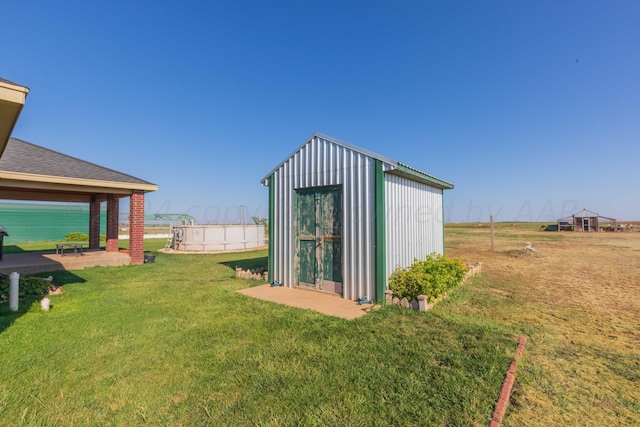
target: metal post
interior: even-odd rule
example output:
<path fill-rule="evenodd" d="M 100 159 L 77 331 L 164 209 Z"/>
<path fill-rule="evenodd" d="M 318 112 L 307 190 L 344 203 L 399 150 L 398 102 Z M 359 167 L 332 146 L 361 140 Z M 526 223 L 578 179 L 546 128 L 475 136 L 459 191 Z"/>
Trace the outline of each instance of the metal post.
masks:
<path fill-rule="evenodd" d="M 16 272 L 12 272 L 9 277 L 10 277 L 10 288 L 9 290 L 10 308 L 11 311 L 17 311 L 18 309 L 19 284 L 19 279 L 20 275 Z"/>

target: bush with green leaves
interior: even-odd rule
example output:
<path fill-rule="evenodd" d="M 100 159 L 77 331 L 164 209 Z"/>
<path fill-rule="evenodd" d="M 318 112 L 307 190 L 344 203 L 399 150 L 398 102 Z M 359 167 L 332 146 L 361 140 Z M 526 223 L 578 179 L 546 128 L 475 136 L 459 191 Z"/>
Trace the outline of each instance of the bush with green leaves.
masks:
<path fill-rule="evenodd" d="M 70 232 L 65 235 L 65 239 L 63 239 L 67 242 L 88 242 L 89 240 L 89 235 L 86 233 L 75 231 L 74 232 Z M 104 234 L 100 234 L 100 241 L 104 241 L 106 240 L 106 236 Z"/>
<path fill-rule="evenodd" d="M 440 297 L 462 283 L 467 270 L 464 264 L 458 259 L 449 259 L 442 255 L 433 253 L 423 260 L 414 259 L 414 263 L 408 268 L 396 270 L 389 278 L 389 289 L 399 298 L 415 299 L 419 295 L 425 295 L 430 303 Z"/>
<path fill-rule="evenodd" d="M 20 276 L 18 284 L 18 294 L 20 298 L 32 296 L 40 297 L 48 294 L 49 290 L 55 290 L 55 285 L 41 277 L 33 276 Z M 9 277 L 4 277 L 0 279 L 0 299 L 5 300 L 9 298 L 10 281 Z"/>
<path fill-rule="evenodd" d="M 88 241 L 90 236 L 86 233 L 75 231 L 74 232 L 70 232 L 65 235 L 65 241 L 70 242 L 79 242 Z"/>

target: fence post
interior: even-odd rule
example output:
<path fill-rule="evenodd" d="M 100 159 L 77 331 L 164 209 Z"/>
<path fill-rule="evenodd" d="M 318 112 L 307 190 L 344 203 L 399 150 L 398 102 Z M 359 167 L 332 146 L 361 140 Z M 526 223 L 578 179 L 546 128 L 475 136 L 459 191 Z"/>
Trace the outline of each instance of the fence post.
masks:
<path fill-rule="evenodd" d="M 494 240 L 494 224 L 493 215 L 490 215 L 490 226 L 491 244 L 491 250 L 492 252 L 495 251 Z"/>

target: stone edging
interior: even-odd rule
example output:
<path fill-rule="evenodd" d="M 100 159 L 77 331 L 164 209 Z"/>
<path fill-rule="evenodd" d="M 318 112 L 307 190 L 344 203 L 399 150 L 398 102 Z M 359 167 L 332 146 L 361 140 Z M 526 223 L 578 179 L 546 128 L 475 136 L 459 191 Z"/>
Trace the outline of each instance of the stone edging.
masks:
<path fill-rule="evenodd" d="M 512 388 L 515 382 L 515 375 L 517 367 L 517 361 L 523 352 L 526 341 L 526 336 L 521 336 L 514 356 L 504 380 L 500 395 L 496 404 L 492 418 L 489 424 L 489 427 L 500 427 L 502 421 L 506 411 L 510 398 Z"/>
<path fill-rule="evenodd" d="M 405 298 L 400 299 L 394 296 L 391 290 L 387 289 L 385 292 L 385 305 L 398 305 L 404 308 L 412 308 L 415 310 L 422 312 L 429 310 L 441 300 L 447 297 L 444 295 L 429 303 L 427 295 L 419 295 L 417 298 L 410 301 Z M 475 264 L 470 264 L 464 278 L 463 283 L 465 283 L 469 278 L 481 273 L 482 267 L 482 262 L 478 262 Z"/>
<path fill-rule="evenodd" d="M 235 271 L 235 278 L 254 279 L 259 280 L 268 281 L 268 272 L 261 269 L 244 270 L 238 266 Z"/>

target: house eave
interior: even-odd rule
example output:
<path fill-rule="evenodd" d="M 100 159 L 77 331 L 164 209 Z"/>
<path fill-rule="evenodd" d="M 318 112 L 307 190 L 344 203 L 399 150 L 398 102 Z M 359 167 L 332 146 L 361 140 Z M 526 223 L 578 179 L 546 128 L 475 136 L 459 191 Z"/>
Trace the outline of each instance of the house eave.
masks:
<path fill-rule="evenodd" d="M 29 88 L 0 79 L 0 157 L 4 151 L 5 148 L 25 103 L 27 94 L 29 93 Z"/>
<path fill-rule="evenodd" d="M 133 183 L 86 179 L 56 176 L 33 174 L 18 172 L 14 172 L 0 171 L 0 187 L 11 187 L 35 189 L 46 189 L 68 191 L 78 191 L 109 192 L 114 193 L 129 194 L 133 191 L 137 191 L 150 192 L 158 190 L 158 185 L 147 183 Z"/>

